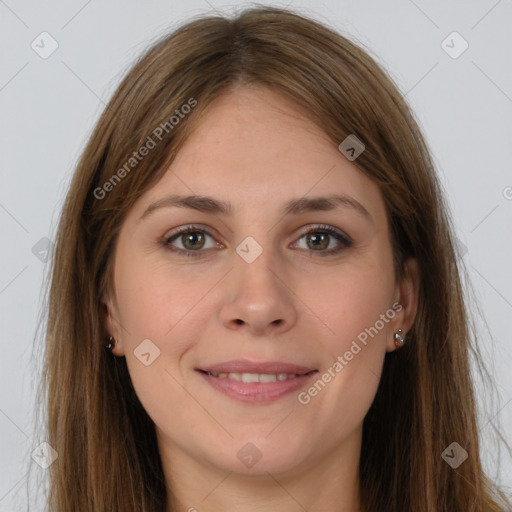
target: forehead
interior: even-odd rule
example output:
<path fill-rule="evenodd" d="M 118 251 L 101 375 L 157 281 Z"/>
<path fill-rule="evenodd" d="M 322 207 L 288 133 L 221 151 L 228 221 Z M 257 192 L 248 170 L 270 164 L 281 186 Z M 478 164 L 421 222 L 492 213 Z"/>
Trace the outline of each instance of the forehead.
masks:
<path fill-rule="evenodd" d="M 164 176 L 140 201 L 139 210 L 169 193 L 208 196 L 230 203 L 237 213 L 256 204 L 260 212 L 272 210 L 282 212 L 283 205 L 293 199 L 338 194 L 344 194 L 363 204 L 373 217 L 377 218 L 386 212 L 381 194 L 374 182 L 341 154 L 336 144 L 291 101 L 279 94 L 263 87 L 241 87 L 222 96 L 210 104 Z"/>

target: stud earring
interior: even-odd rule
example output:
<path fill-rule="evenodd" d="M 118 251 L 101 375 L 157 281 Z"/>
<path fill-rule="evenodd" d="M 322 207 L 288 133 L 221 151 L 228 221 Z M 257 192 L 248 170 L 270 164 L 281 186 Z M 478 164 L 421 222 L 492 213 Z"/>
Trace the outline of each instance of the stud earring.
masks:
<path fill-rule="evenodd" d="M 113 348 L 114 348 L 116 343 L 113 337 L 111 335 L 109 338 L 109 343 L 105 348 L 111 352 L 112 352 Z"/>
<path fill-rule="evenodd" d="M 394 339 L 395 345 L 397 349 L 403 347 L 406 338 L 406 334 L 403 333 L 402 329 L 398 329 L 398 330 L 394 335 Z"/>

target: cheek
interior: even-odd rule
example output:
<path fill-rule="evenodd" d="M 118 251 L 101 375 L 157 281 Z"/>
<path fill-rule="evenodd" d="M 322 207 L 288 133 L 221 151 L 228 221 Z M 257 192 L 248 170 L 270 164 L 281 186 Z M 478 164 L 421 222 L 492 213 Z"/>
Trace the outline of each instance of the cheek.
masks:
<path fill-rule="evenodd" d="M 185 327 L 197 328 L 197 321 L 192 325 L 184 321 L 202 301 L 205 295 L 215 282 L 214 276 L 210 275 L 197 276 L 192 272 L 177 268 L 170 268 L 164 264 L 152 264 L 142 258 L 133 258 L 129 261 L 120 256 L 116 271 L 116 290 L 121 318 L 132 342 L 146 338 L 163 341 L 169 338 L 177 327 L 180 331 Z"/>
<path fill-rule="evenodd" d="M 389 260 L 382 258 L 375 258 L 371 264 L 366 260 L 352 264 L 333 274 L 315 280 L 314 294 L 309 294 L 311 307 L 327 328 L 322 330 L 327 334 L 318 338 L 323 352 L 327 355 L 324 366 L 318 376 L 321 382 L 306 390 L 311 397 L 311 401 L 323 402 L 321 407 L 332 411 L 333 419 L 332 428 L 348 431 L 356 427 L 364 418 L 373 400 L 378 387 L 386 348 L 386 340 L 389 335 L 389 323 L 395 315 L 392 305 L 394 286 L 394 275 L 389 270 Z"/>
<path fill-rule="evenodd" d="M 130 259 L 121 257 L 117 260 L 116 275 L 116 294 L 122 328 L 124 353 L 132 382 L 137 395 L 145 410 L 157 424 L 174 425 L 170 413 L 169 404 L 180 409 L 190 407 L 190 397 L 183 388 L 180 361 L 205 329 L 201 322 L 205 320 L 208 315 L 193 315 L 204 303 L 202 299 L 212 285 L 209 278 L 201 280 L 184 276 L 186 272 L 172 271 L 164 265 L 154 265 L 132 256 Z"/>
<path fill-rule="evenodd" d="M 394 289 L 394 277 L 386 262 L 375 257 L 372 261 L 364 260 L 340 267 L 338 271 L 315 276 L 314 286 L 309 282 L 304 281 L 303 288 L 299 293 L 303 297 L 307 297 L 307 303 L 311 310 L 326 328 L 324 332 L 329 334 L 324 340 L 329 352 L 339 354 L 349 349 L 352 340 L 356 339 L 360 333 L 364 333 L 378 322 L 377 328 L 379 332 L 375 337 L 384 338 L 388 329 L 388 323 L 378 320 L 391 308 Z"/>
<path fill-rule="evenodd" d="M 147 262 L 148 258 L 138 257 L 125 258 L 120 256 L 117 262 L 116 273 L 116 293 L 122 325 L 121 330 L 126 361 L 136 392 L 144 407 L 153 418 L 166 417 L 167 411 L 159 410 L 171 397 L 174 404 L 185 407 L 190 401 L 190 396 L 185 393 L 181 384 L 184 380 L 181 364 L 183 359 L 205 332 L 207 322 L 211 315 L 205 312 L 211 310 L 208 293 L 220 279 L 212 272 L 201 275 L 184 269 L 169 268 L 165 263 L 153 264 Z M 146 366 L 147 359 L 153 362 Z M 150 356 L 140 356 L 149 352 Z M 141 350 L 144 345 L 147 349 Z"/>

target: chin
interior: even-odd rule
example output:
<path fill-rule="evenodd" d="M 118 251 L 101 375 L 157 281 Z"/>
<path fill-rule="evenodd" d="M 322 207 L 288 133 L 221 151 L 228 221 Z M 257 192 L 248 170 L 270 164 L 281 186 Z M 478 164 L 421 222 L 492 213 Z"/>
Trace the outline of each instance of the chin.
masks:
<path fill-rule="evenodd" d="M 219 446 L 210 462 L 223 470 L 243 475 L 262 476 L 268 477 L 268 472 L 274 476 L 291 473 L 299 467 L 304 461 L 306 456 L 304 444 L 298 441 L 294 442 L 277 436 L 272 439 L 272 433 L 270 437 L 256 436 L 245 436 L 241 438 L 230 440 L 229 445 Z"/>

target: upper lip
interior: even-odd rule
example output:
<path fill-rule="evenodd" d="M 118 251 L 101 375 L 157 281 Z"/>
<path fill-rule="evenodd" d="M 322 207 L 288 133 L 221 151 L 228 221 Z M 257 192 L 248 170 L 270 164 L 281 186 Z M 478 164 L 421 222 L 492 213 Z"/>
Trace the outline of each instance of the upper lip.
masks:
<path fill-rule="evenodd" d="M 279 373 L 302 375 L 316 370 L 310 367 L 289 363 L 276 361 L 256 362 L 245 360 L 231 360 L 229 361 L 212 364 L 196 368 L 198 371 L 217 373 L 240 373 L 275 374 L 281 374 Z"/>

